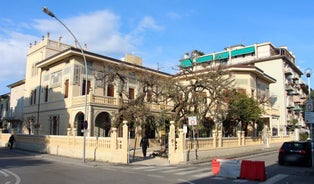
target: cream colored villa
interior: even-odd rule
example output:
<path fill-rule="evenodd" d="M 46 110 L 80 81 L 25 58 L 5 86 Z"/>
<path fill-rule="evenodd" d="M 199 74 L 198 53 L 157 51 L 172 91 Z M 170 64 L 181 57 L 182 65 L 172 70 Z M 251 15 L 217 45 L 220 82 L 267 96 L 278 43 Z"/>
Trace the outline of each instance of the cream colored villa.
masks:
<path fill-rule="evenodd" d="M 172 77 L 172 75 L 148 68 L 142 66 L 142 59 L 128 54 L 124 61 L 85 51 L 88 71 L 86 79 L 84 61 L 80 49 L 64 44 L 60 41 L 49 40 L 49 34 L 39 42 L 32 44 L 28 50 L 25 80 L 20 83 L 10 85 L 11 93 L 18 93 L 10 95 L 15 98 L 9 101 L 23 100 L 23 108 L 18 110 L 20 123 L 17 127 L 25 127 L 21 132 L 33 134 L 66 135 L 68 128 L 76 128 L 76 135 L 82 135 L 85 109 L 85 97 L 87 96 L 86 116 L 88 121 L 88 136 L 108 136 L 113 120 L 114 114 L 118 111 L 119 99 L 118 95 L 119 81 L 115 85 L 107 84 L 100 79 L 104 72 L 110 70 L 116 66 L 122 66 L 126 69 L 123 75 L 127 78 L 127 85 L 123 87 L 129 94 L 124 99 L 136 97 L 143 88 L 137 79 L 142 76 L 149 74 L 155 75 L 165 79 Z M 192 67 L 196 70 L 202 70 L 217 64 L 224 64 L 229 65 L 228 69 L 233 74 L 236 84 L 236 88 L 245 92 L 252 97 L 266 97 L 270 102 L 264 106 L 265 113 L 262 117 L 265 123 L 272 131 L 273 135 L 286 134 L 286 126 L 295 121 L 300 125 L 304 126 L 301 107 L 306 97 L 300 77 L 302 73 L 295 64 L 295 57 L 285 48 L 276 48 L 270 42 L 248 46 L 240 45 L 227 48 L 223 51 L 205 55 L 193 59 L 193 64 L 190 58 L 186 57 L 180 61 L 181 68 Z M 151 111 L 160 112 L 160 105 L 151 103 Z M 21 96 L 21 86 L 24 90 Z M 86 83 L 88 87 L 87 92 L 85 88 Z"/>
<path fill-rule="evenodd" d="M 212 53 L 198 57 L 191 63 L 188 56 L 181 60 L 181 67 L 194 67 L 194 70 L 200 70 L 222 63 L 230 66 L 239 65 L 255 66 L 257 71 L 265 73 L 266 79 L 269 83 L 269 87 L 265 84 L 257 83 L 261 75 L 250 75 L 250 78 L 236 77 L 236 83 L 239 85 L 238 88 L 242 88 L 248 95 L 255 96 L 259 96 L 262 88 L 263 91 L 268 90 L 270 107 L 268 107 L 265 116 L 265 122 L 271 129 L 273 135 L 287 134 L 286 130 L 288 125 L 292 124 L 293 121 L 297 122 L 297 125 L 305 126 L 302 114 L 302 110 L 300 106 L 303 105 L 306 99 L 307 93 L 304 87 L 304 83 L 301 78 L 302 72 L 296 65 L 295 56 L 285 47 L 280 47 L 278 48 L 268 42 L 249 46 L 239 45 L 231 47 L 225 48 L 224 51 Z M 269 78 L 269 76 L 277 81 L 275 82 Z M 241 70 L 246 69 L 243 66 Z"/>
<path fill-rule="evenodd" d="M 67 135 L 67 128 L 77 128 L 76 135 L 83 135 L 82 131 L 83 127 L 85 107 L 85 95 L 87 95 L 87 104 L 88 136 L 107 136 L 111 128 L 113 115 L 117 112 L 118 106 L 118 96 L 117 91 L 121 84 L 105 84 L 101 78 L 106 70 L 110 70 L 117 66 L 123 66 L 126 72 L 122 75 L 127 78 L 127 85 L 123 87 L 128 91 L 128 98 L 134 98 L 142 88 L 136 79 L 143 75 L 151 74 L 160 76 L 166 80 L 171 75 L 142 66 L 142 59 L 131 55 L 127 55 L 124 61 L 119 60 L 107 57 L 90 52 L 84 51 L 86 58 L 88 70 L 87 79 L 86 77 L 84 61 L 80 49 L 69 46 L 62 43 L 50 40 L 49 35 L 40 42 L 30 46 L 28 51 L 26 72 L 24 102 L 24 123 L 28 129 L 29 133 L 35 133 L 55 135 Z M 86 82 L 89 90 L 85 91 Z M 154 109 L 153 103 L 151 108 Z M 159 106 L 156 106 L 157 111 Z"/>

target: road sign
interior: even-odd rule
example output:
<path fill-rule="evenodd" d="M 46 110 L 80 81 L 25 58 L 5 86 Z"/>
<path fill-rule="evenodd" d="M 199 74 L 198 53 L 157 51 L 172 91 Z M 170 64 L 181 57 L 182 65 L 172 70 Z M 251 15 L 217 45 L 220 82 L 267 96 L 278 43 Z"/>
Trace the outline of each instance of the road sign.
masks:
<path fill-rule="evenodd" d="M 314 124 L 314 109 L 313 105 L 314 107 L 313 100 L 311 99 L 309 99 L 306 103 L 305 119 L 305 122 L 308 124 Z"/>
<path fill-rule="evenodd" d="M 196 116 L 190 116 L 192 117 L 188 117 L 188 121 L 190 126 L 192 126 L 197 125 L 197 121 Z"/>

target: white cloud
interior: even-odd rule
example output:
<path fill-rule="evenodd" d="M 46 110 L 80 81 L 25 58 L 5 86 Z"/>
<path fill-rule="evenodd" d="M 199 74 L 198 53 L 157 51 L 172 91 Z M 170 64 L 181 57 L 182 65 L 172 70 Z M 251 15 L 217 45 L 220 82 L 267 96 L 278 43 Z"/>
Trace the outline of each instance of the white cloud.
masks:
<path fill-rule="evenodd" d="M 127 35 L 122 35 L 120 32 L 120 17 L 116 15 L 109 11 L 99 11 L 88 14 L 84 14 L 76 17 L 72 17 L 62 20 L 61 20 L 73 33 L 77 38 L 82 45 L 87 44 L 88 50 L 95 52 L 100 53 L 111 55 L 120 55 L 125 53 L 131 50 L 135 47 L 132 43 L 132 39 Z M 35 20 L 35 28 L 44 33 L 49 31 L 52 37 L 58 37 L 62 35 L 63 38 L 62 41 L 71 44 L 75 43 L 74 42 L 72 37 L 60 23 L 55 20 L 44 20 Z"/>
<path fill-rule="evenodd" d="M 171 19 L 176 19 L 174 20 L 178 19 L 181 19 L 182 17 L 183 16 L 179 14 L 174 12 L 169 12 L 165 15 Z"/>
<path fill-rule="evenodd" d="M 89 51 L 118 58 L 123 57 L 125 53 L 138 52 L 138 47 L 142 41 L 146 31 L 162 31 L 163 27 L 158 25 L 152 17 L 147 16 L 140 20 L 133 30 L 125 30 L 121 31 L 121 20 L 119 16 L 109 11 L 104 10 L 72 17 L 66 18 L 61 20 L 74 34 L 80 42 L 82 46 L 86 43 Z M 39 41 L 38 33 L 45 35 L 49 32 L 50 34 L 50 39 L 56 40 L 62 35 L 62 42 L 69 44 L 74 45 L 74 39 L 69 33 L 59 22 L 52 18 L 47 16 L 45 19 L 37 19 L 30 23 L 19 23 L 9 20 L 2 21 L 0 24 L 0 62 L 2 66 L 9 66 L 7 67 L 3 67 L 0 73 L 0 80 L 6 82 L 1 82 L 0 93 L 4 93 L 4 91 L 8 91 L 6 85 L 15 82 L 24 78 L 26 61 L 27 50 L 30 42 Z"/>
<path fill-rule="evenodd" d="M 149 16 L 144 17 L 142 20 L 141 20 L 139 25 L 138 28 L 139 30 L 144 31 L 146 29 L 150 29 L 159 31 L 163 30 L 163 27 L 158 25 L 157 24 L 153 18 Z"/>
<path fill-rule="evenodd" d="M 16 32 L 6 30 L 1 32 L 0 33 L 0 58 L 1 68 L 0 77 L 1 81 L 0 92 L 1 94 L 10 91 L 6 86 L 19 80 L 24 79 L 25 75 L 26 59 L 27 52 L 29 40 L 33 40 L 35 38 L 32 36 L 23 34 Z"/>

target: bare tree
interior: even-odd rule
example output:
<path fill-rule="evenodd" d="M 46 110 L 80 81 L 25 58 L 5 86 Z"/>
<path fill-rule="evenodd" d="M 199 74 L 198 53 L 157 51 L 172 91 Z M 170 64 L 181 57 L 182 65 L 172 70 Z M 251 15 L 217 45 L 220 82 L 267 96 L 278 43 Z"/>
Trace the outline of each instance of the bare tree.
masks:
<path fill-rule="evenodd" d="M 174 78 L 168 91 L 168 95 L 172 100 L 174 104 L 173 112 L 175 112 L 176 121 L 180 122 L 180 125 L 187 122 L 187 118 L 190 116 L 196 116 L 198 120 L 200 128 L 211 127 L 207 124 L 214 123 L 215 129 L 221 129 L 222 121 L 225 117 L 226 111 L 226 105 L 225 101 L 226 97 L 226 92 L 233 88 L 233 79 L 231 75 L 225 68 L 223 65 L 218 65 L 214 67 L 209 67 L 205 69 L 201 70 L 193 71 L 193 68 L 182 69 L 180 73 Z"/>

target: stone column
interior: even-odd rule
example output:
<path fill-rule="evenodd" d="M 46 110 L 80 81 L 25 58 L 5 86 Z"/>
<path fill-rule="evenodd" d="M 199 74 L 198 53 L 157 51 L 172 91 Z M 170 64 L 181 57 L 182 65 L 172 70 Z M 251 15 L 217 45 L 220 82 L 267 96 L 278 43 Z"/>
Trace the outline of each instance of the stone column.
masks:
<path fill-rule="evenodd" d="M 222 147 L 222 132 L 220 129 L 218 132 L 218 147 Z"/>
<path fill-rule="evenodd" d="M 213 135 L 213 148 L 217 148 L 217 130 L 214 130 L 212 131 Z"/>
<path fill-rule="evenodd" d="M 245 139 L 245 132 L 243 131 L 241 131 L 241 136 L 242 144 L 240 145 L 245 145 L 246 144 Z"/>
<path fill-rule="evenodd" d="M 110 145 L 112 151 L 118 150 L 117 149 L 117 128 L 113 127 L 115 128 L 112 128 L 111 138 Z"/>
<path fill-rule="evenodd" d="M 242 142 L 241 139 L 241 131 L 237 131 L 238 143 L 238 144 L 240 147 Z"/>
<path fill-rule="evenodd" d="M 72 128 L 72 136 L 73 140 L 72 144 L 75 145 L 76 145 L 76 138 L 77 132 L 77 128 Z"/>
<path fill-rule="evenodd" d="M 176 159 L 175 154 L 176 148 L 175 150 L 176 145 L 175 128 L 174 121 L 170 121 L 170 125 L 169 138 L 168 149 L 169 159 L 170 163 L 176 163 Z"/>
<path fill-rule="evenodd" d="M 71 128 L 67 128 L 67 136 L 71 136 Z"/>
<path fill-rule="evenodd" d="M 129 143 L 128 138 L 129 134 L 128 136 L 128 130 L 127 121 L 123 121 L 123 133 L 122 148 L 122 161 L 123 163 L 127 163 L 129 162 L 128 159 Z"/>

